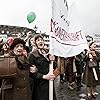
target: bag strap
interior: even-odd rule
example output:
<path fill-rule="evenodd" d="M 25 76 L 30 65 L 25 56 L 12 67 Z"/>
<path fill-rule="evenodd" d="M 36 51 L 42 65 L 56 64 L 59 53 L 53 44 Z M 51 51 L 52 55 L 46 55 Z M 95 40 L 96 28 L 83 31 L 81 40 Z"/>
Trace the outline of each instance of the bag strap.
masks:
<path fill-rule="evenodd" d="M 0 58 L 15 58 L 15 56 L 9 56 L 11 55 L 5 56 L 6 55 L 1 55 Z"/>

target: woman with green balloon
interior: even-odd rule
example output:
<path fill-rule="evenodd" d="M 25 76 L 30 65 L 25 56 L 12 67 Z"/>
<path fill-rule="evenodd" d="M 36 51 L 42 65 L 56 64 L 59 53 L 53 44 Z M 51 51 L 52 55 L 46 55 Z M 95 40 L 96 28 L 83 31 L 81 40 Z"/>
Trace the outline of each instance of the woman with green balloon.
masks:
<path fill-rule="evenodd" d="M 31 13 L 28 13 L 27 17 L 27 21 L 30 23 L 32 23 L 36 18 L 36 14 L 33 12 L 29 12 Z"/>

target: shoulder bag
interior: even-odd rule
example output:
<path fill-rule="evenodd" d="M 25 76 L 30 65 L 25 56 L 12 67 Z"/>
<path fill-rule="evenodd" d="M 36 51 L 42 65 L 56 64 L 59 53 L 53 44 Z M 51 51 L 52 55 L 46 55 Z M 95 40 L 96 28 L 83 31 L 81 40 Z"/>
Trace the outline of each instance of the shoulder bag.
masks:
<path fill-rule="evenodd" d="M 97 62 L 92 60 L 93 61 L 89 61 L 89 68 L 92 68 L 97 66 Z"/>
<path fill-rule="evenodd" d="M 15 78 L 17 75 L 17 65 L 15 57 L 6 57 L 2 56 L 4 57 L 0 56 L 0 79 L 7 78 Z"/>

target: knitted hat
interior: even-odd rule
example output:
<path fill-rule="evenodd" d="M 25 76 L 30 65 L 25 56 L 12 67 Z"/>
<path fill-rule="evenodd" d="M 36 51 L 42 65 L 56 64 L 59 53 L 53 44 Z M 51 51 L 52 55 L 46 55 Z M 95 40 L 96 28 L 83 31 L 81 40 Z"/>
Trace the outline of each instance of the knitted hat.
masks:
<path fill-rule="evenodd" d="M 13 41 L 13 42 L 10 47 L 10 49 L 14 49 L 14 47 L 18 44 L 23 44 L 23 45 L 25 49 L 25 41 L 24 40 L 19 38 L 15 38 Z"/>

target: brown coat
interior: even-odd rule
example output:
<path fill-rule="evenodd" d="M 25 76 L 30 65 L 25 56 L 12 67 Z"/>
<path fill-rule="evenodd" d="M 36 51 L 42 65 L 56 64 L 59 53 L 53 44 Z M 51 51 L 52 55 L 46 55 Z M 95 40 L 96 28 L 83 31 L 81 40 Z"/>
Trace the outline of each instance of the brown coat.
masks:
<path fill-rule="evenodd" d="M 100 57 L 100 53 L 96 51 L 96 57 L 94 58 L 96 61 L 97 62 L 97 66 L 95 68 L 97 74 L 98 80 L 95 80 L 93 72 L 93 69 L 91 68 L 89 68 L 89 63 L 88 65 L 90 58 L 89 60 L 88 56 L 85 57 L 86 65 L 83 76 L 83 83 L 87 85 L 88 86 L 93 86 L 100 85 L 100 74 L 99 67 Z"/>
<path fill-rule="evenodd" d="M 17 68 L 17 74 L 18 74 L 16 78 L 10 79 L 3 79 L 2 84 L 2 88 L 1 86 L 2 92 L 2 100 L 31 100 L 32 99 L 31 96 L 32 93 L 31 92 L 29 80 L 29 68 L 23 69 Z M 20 66 L 19 64 L 18 66 Z"/>
<path fill-rule="evenodd" d="M 64 59 L 65 61 L 64 57 L 59 57 L 58 60 L 58 67 L 60 71 L 60 74 L 64 74 L 65 70 L 65 63 Z"/>
<path fill-rule="evenodd" d="M 75 82 L 75 78 L 76 76 L 73 66 L 74 57 L 75 56 L 66 58 L 65 65 L 65 76 L 66 80 L 70 83 Z"/>
<path fill-rule="evenodd" d="M 18 70 L 18 77 L 14 79 L 3 79 L 2 86 L 2 100 L 31 100 L 31 93 L 29 81 L 29 76 L 28 78 L 29 74 L 28 76 L 29 71 L 27 70 L 23 70 L 23 71 L 19 69 Z"/>

